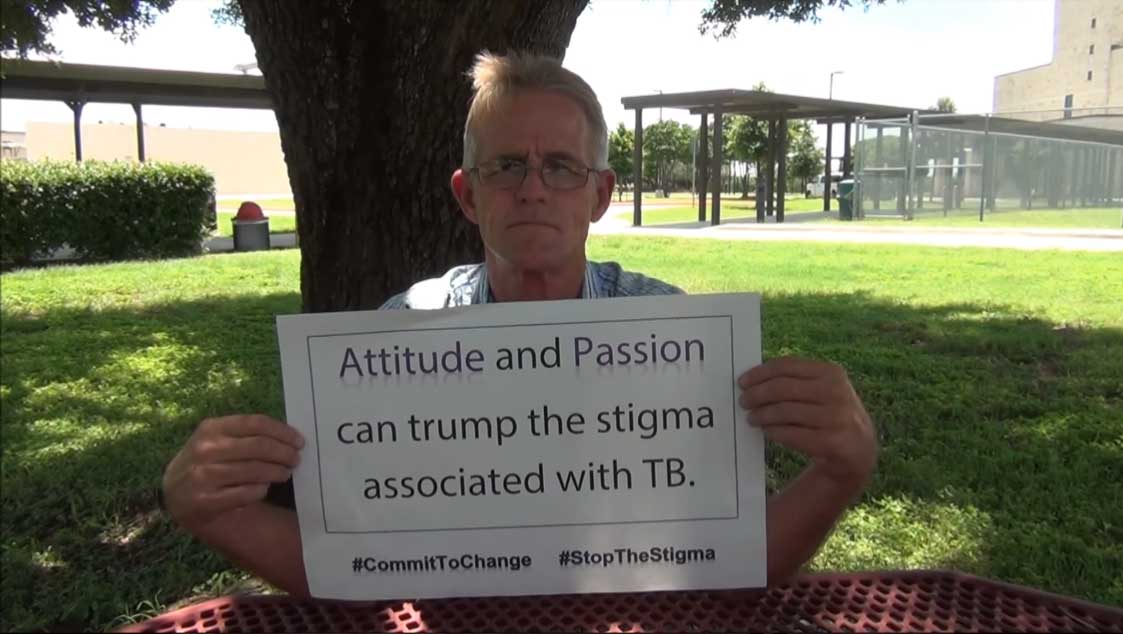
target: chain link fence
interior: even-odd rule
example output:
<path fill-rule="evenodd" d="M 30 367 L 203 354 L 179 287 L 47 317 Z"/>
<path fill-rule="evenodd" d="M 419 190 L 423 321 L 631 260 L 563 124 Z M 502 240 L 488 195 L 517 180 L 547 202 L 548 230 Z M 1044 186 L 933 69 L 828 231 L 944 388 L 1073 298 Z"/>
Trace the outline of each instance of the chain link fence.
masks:
<path fill-rule="evenodd" d="M 972 215 L 984 222 L 989 215 L 1013 211 L 1052 210 L 1071 213 L 1092 209 L 1118 208 L 1123 226 L 1123 108 L 1104 108 L 1082 111 L 1046 111 L 997 115 L 917 114 L 901 119 L 859 121 L 855 151 L 855 177 L 854 218 L 895 217 L 911 219 L 928 215 Z"/>

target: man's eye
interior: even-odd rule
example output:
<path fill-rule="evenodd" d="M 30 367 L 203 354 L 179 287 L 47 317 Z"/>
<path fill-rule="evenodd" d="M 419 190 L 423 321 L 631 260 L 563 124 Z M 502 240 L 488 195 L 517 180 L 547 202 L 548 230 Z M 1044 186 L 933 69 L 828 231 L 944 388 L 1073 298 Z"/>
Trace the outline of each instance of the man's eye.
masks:
<path fill-rule="evenodd" d="M 561 172 L 576 173 L 577 169 L 562 161 L 552 160 L 548 160 L 543 163 L 543 170 L 547 172 L 552 172 L 556 173 Z"/>
<path fill-rule="evenodd" d="M 521 170 L 524 164 L 520 161 L 514 160 L 501 160 L 497 162 L 496 169 L 499 172 L 509 172 Z"/>

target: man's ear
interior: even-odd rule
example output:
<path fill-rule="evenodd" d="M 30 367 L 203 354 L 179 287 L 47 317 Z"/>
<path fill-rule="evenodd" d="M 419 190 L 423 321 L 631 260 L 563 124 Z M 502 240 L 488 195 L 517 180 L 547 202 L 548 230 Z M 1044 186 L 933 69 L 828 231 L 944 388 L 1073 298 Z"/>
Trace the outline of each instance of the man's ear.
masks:
<path fill-rule="evenodd" d="M 616 176 L 615 172 L 611 168 L 598 172 L 596 180 L 597 205 L 593 210 L 591 218 L 591 222 L 596 222 L 600 220 L 610 206 L 612 194 L 615 186 Z"/>
<path fill-rule="evenodd" d="M 472 187 L 470 175 L 461 169 L 457 169 L 453 174 L 451 178 L 451 188 L 461 210 L 467 219 L 474 224 L 478 224 L 478 218 L 475 197 L 475 193 Z"/>

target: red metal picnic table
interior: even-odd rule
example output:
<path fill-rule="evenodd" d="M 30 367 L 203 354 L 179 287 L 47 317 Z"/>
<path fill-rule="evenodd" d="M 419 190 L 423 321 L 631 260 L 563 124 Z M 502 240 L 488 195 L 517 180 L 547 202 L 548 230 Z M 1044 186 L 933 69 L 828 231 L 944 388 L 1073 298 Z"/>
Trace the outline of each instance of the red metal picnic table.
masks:
<path fill-rule="evenodd" d="M 939 571 L 888 571 L 845 574 L 805 574 L 786 584 L 764 590 L 696 591 L 379 601 L 358 603 L 298 599 L 284 595 L 229 596 L 188 607 L 118 630 L 124 632 L 222 632 L 245 631 L 278 632 L 339 631 L 356 632 L 518 632 L 543 631 L 628 632 L 668 631 L 681 632 L 743 631 L 838 632 L 996 631 L 1023 632 L 1123 632 L 1123 610 L 955 572 Z"/>

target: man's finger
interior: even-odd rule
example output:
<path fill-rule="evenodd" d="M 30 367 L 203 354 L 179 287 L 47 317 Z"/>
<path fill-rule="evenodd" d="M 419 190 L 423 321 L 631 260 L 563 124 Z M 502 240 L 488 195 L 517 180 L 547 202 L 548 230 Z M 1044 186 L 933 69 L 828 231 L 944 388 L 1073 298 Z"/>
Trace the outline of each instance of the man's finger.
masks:
<path fill-rule="evenodd" d="M 236 416 L 223 419 L 218 419 L 226 435 L 239 437 L 260 436 L 267 436 L 297 448 L 302 448 L 304 444 L 304 439 L 296 429 L 280 421 L 264 415 L 250 415 L 248 416 Z"/>
<path fill-rule="evenodd" d="M 829 363 L 793 357 L 779 357 L 765 362 L 747 371 L 738 379 L 738 383 L 743 389 L 782 376 L 811 379 L 817 378 L 830 371 L 834 366 Z"/>
<path fill-rule="evenodd" d="M 277 482 L 283 482 L 291 476 L 291 469 L 275 463 L 256 461 L 218 463 L 206 466 L 215 488 L 222 488 L 250 484 L 257 484 Z"/>
<path fill-rule="evenodd" d="M 269 484 L 249 484 L 226 487 L 205 495 L 204 507 L 209 515 L 216 516 L 226 511 L 263 500 L 267 494 Z"/>
<path fill-rule="evenodd" d="M 815 404 L 825 402 L 827 394 L 823 382 L 801 378 L 777 377 L 762 383 L 751 385 L 741 395 L 740 402 L 742 406 L 750 410 L 774 403 L 787 402 L 795 402 Z"/>
<path fill-rule="evenodd" d="M 825 418 L 825 414 L 821 406 L 791 402 L 784 402 L 765 406 L 751 411 L 748 416 L 750 423 L 755 426 L 766 428 L 781 425 L 788 425 L 811 429 L 822 428 Z"/>
<path fill-rule="evenodd" d="M 813 458 L 821 453 L 820 448 L 823 442 L 823 435 L 821 431 L 796 425 L 772 425 L 761 428 L 765 436 L 770 440 L 802 454 Z"/>
<path fill-rule="evenodd" d="M 287 444 L 270 437 L 262 436 L 235 438 L 226 437 L 213 441 L 200 441 L 198 462 L 208 463 L 238 462 L 252 460 L 279 464 L 293 469 L 301 462 L 298 450 Z"/>

